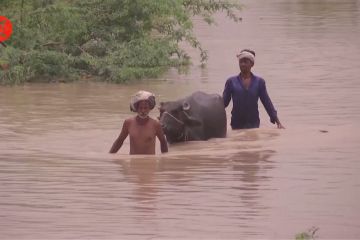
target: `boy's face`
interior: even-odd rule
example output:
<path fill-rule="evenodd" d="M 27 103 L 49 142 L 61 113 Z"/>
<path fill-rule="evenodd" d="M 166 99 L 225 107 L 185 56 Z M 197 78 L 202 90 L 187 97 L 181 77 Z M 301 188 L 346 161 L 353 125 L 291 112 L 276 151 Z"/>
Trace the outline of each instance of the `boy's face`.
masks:
<path fill-rule="evenodd" d="M 137 112 L 139 116 L 139 117 L 144 118 L 146 118 L 148 115 L 150 111 L 150 106 L 148 101 L 144 100 L 139 102 L 138 103 Z"/>

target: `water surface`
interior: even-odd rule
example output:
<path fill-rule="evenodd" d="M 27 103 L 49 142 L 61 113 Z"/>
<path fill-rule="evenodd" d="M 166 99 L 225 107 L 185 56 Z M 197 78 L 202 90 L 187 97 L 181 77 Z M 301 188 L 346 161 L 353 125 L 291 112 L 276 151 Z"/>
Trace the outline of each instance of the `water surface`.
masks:
<path fill-rule="evenodd" d="M 259 239 L 293 239 L 295 234 L 316 225 L 320 239 L 360 239 L 360 164 L 358 160 L 360 145 L 360 83 L 358 79 L 360 57 L 360 2 L 355 0 L 291 0 L 245 0 L 241 24 L 234 24 L 221 15 L 217 15 L 218 25 L 213 27 L 197 21 L 196 32 L 210 56 L 207 68 L 200 68 L 194 51 L 194 64 L 187 75 L 180 75 L 175 71 L 170 71 L 158 81 L 151 80 L 127 85 L 116 85 L 96 83 L 50 84 L 36 84 L 14 87 L 0 87 L 0 231 L 2 239 Z M 131 95 L 142 88 L 156 93 L 158 102 L 185 96 L 197 90 L 221 94 L 227 78 L 239 72 L 235 54 L 242 48 L 252 48 L 257 52 L 254 73 L 266 79 L 268 91 L 287 130 L 278 130 L 270 122 L 261 104 L 261 129 L 228 131 L 228 138 L 171 145 L 168 154 L 160 155 L 157 142 L 157 156 L 130 156 L 128 139 L 117 155 L 107 153 L 120 130 L 124 119 L 131 116 L 129 101 Z M 155 117 L 159 114 L 154 110 L 151 115 Z"/>

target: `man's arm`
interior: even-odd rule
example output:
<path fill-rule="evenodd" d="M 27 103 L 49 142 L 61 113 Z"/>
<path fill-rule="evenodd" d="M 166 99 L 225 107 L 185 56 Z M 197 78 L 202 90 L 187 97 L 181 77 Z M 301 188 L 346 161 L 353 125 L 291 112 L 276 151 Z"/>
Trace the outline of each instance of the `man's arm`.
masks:
<path fill-rule="evenodd" d="M 159 122 L 156 122 L 156 135 L 158 138 L 160 142 L 161 146 L 161 152 L 164 153 L 168 152 L 168 148 L 166 139 L 160 124 Z"/>
<path fill-rule="evenodd" d="M 125 120 L 120 134 L 113 144 L 109 152 L 110 153 L 117 153 L 119 149 L 120 149 L 123 144 L 124 141 L 128 135 L 129 120 Z"/>
<path fill-rule="evenodd" d="M 281 129 L 285 129 L 285 128 L 281 123 L 278 117 L 277 118 L 275 121 L 277 125 L 277 128 Z"/>
<path fill-rule="evenodd" d="M 231 98 L 232 89 L 231 86 L 231 82 L 229 78 L 226 82 L 223 93 L 223 99 L 225 108 L 229 105 Z"/>
<path fill-rule="evenodd" d="M 269 96 L 266 88 L 266 84 L 264 80 L 262 78 L 260 83 L 259 90 L 259 96 L 262 103 L 264 107 L 270 118 L 270 122 L 274 124 L 277 120 L 278 119 L 277 114 L 277 112 Z"/>

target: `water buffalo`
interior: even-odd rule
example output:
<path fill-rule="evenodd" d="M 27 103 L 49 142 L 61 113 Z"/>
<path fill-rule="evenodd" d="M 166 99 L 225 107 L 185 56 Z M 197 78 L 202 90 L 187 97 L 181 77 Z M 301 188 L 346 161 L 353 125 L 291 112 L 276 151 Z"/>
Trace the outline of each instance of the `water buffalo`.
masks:
<path fill-rule="evenodd" d="M 226 137 L 227 123 L 226 114 L 222 97 L 217 94 L 209 94 L 199 91 L 197 91 L 189 96 L 179 100 L 160 103 L 160 115 L 159 119 L 164 132 L 169 143 L 198 140 L 207 140 L 211 138 L 221 138 Z"/>

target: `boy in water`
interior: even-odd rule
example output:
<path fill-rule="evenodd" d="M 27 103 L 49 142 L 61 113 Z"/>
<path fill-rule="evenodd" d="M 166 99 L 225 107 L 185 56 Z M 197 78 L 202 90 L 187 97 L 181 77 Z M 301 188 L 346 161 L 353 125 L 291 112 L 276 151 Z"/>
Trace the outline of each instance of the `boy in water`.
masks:
<path fill-rule="evenodd" d="M 137 116 L 129 118 L 124 121 L 122 129 L 120 134 L 113 144 L 110 150 L 110 153 L 116 153 L 122 146 L 124 141 L 129 134 L 130 138 L 130 154 L 155 154 L 155 148 L 156 136 L 159 140 L 161 145 L 161 152 L 163 153 L 168 152 L 167 142 L 164 135 L 163 131 L 159 122 L 153 119 L 148 115 L 151 110 L 155 107 L 155 97 L 152 93 L 144 91 L 138 91 L 134 96 L 131 101 L 130 106 L 131 111 L 137 112 Z"/>

